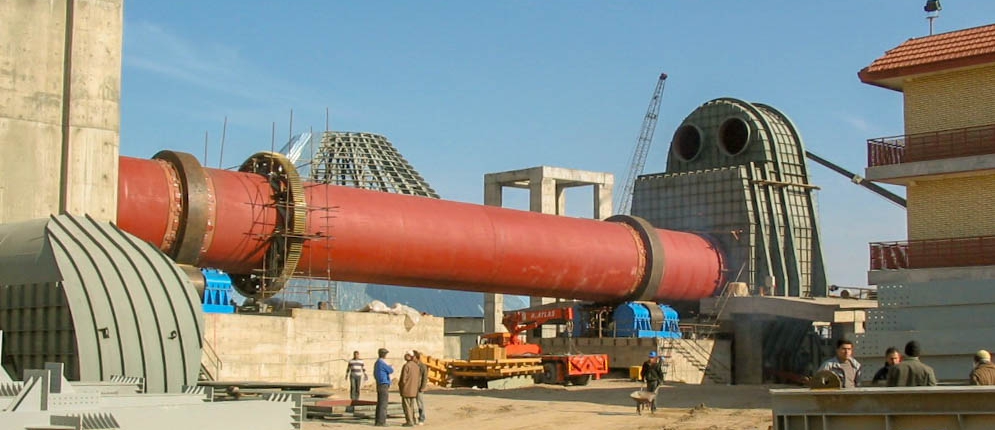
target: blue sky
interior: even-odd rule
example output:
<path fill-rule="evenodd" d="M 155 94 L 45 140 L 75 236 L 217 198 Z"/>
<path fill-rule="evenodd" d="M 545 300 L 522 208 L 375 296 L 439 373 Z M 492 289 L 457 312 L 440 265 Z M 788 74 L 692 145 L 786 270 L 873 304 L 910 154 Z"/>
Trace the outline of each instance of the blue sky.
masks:
<path fill-rule="evenodd" d="M 203 156 L 208 132 L 207 165 L 231 167 L 258 150 L 270 150 L 274 123 L 277 149 L 288 139 L 291 108 L 294 133 L 324 130 L 327 112 L 333 130 L 374 132 L 385 135 L 445 199 L 481 204 L 483 174 L 542 165 L 611 172 L 619 183 L 625 178 L 633 146 L 659 72 L 669 73 L 656 135 L 644 172 L 663 172 L 671 137 L 678 124 L 699 105 L 722 96 L 771 105 L 792 118 L 809 150 L 861 174 L 866 166 L 866 139 L 903 134 L 902 94 L 860 83 L 855 73 L 904 40 L 929 33 L 921 1 L 507 1 L 503 2 L 403 1 L 131 1 L 125 3 L 121 141 L 121 155 L 146 158 L 165 148 Z M 865 285 L 869 242 L 906 239 L 905 211 L 813 163 L 811 180 L 822 189 L 817 193 L 830 284 Z M 990 0 L 945 1 L 936 33 L 995 23 L 995 3 Z M 590 215 L 590 190 L 567 194 L 574 215 Z M 525 209 L 524 196 L 506 190 L 506 200 Z M 228 117 L 224 159 L 219 161 L 222 123 Z"/>

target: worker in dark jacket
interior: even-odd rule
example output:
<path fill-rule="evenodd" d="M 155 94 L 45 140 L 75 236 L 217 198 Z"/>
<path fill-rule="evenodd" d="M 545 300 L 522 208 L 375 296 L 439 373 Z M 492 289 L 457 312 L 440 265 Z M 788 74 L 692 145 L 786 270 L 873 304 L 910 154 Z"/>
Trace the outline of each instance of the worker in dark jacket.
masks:
<path fill-rule="evenodd" d="M 934 371 L 931 367 L 923 363 L 919 360 L 920 350 L 919 342 L 913 340 L 907 343 L 905 347 L 905 357 L 902 362 L 892 368 L 889 372 L 887 385 L 890 387 L 903 386 L 936 386 L 937 382 Z"/>
<path fill-rule="evenodd" d="M 661 359 L 656 351 L 650 351 L 648 359 L 643 363 L 641 373 L 642 377 L 646 384 L 646 391 L 654 393 L 662 382 L 664 378 L 664 374 Z M 651 404 L 651 411 L 656 411 L 656 400 L 654 396 L 653 402 Z"/>
<path fill-rule="evenodd" d="M 886 383 L 887 381 L 888 374 L 891 368 L 901 362 L 901 355 L 896 347 L 888 347 L 885 352 L 885 358 L 886 360 L 884 366 L 876 372 L 872 379 L 872 384 L 876 385 L 882 383 Z"/>
<path fill-rule="evenodd" d="M 971 385 L 995 385 L 995 364 L 992 364 L 991 360 L 991 356 L 989 352 L 985 350 L 980 350 L 975 354 L 974 359 L 975 366 L 970 375 Z"/>
<path fill-rule="evenodd" d="M 402 398 L 402 407 L 405 417 L 405 422 L 404 427 L 411 427 L 418 424 L 417 417 L 417 396 L 421 385 L 422 377 L 420 367 L 415 359 L 413 351 L 406 351 L 404 355 L 405 363 L 402 368 L 400 378 L 398 382 L 399 392 Z"/>
<path fill-rule="evenodd" d="M 425 359 L 420 351 L 417 350 L 413 351 L 421 372 L 421 381 L 416 399 L 418 411 L 418 425 L 425 423 L 426 418 L 423 395 L 428 386 L 428 373 L 427 364 L 425 363 Z"/>

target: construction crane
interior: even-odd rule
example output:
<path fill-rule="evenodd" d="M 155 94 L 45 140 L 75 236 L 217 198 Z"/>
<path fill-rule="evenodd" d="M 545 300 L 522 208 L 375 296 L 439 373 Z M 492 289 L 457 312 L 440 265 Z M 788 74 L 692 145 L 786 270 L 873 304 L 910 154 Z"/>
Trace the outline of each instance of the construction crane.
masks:
<path fill-rule="evenodd" d="M 667 77 L 667 73 L 661 73 L 648 107 L 633 153 L 627 178 L 623 184 L 622 192 L 617 194 L 617 200 L 615 214 L 629 214 L 631 207 L 635 179 L 642 173 L 655 130 L 663 92 Z"/>

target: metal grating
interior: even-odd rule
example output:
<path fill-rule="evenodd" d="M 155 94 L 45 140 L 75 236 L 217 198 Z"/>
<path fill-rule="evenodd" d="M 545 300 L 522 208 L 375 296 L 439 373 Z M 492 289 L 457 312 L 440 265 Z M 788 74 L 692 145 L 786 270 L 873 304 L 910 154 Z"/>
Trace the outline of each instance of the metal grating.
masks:
<path fill-rule="evenodd" d="M 728 268 L 735 272 L 728 278 L 755 285 L 757 268 L 766 267 L 766 263 L 759 261 L 748 264 L 743 263 L 755 259 L 756 222 L 754 209 L 748 204 L 750 193 L 744 167 L 738 166 L 694 172 L 670 174 L 644 175 L 639 178 L 635 187 L 632 213 L 645 219 L 658 228 L 704 233 L 719 240 L 726 255 Z"/>
<path fill-rule="evenodd" d="M 765 286 L 767 294 L 798 297 L 821 297 L 828 293 L 813 192 L 816 187 L 810 185 L 802 140 L 790 119 L 772 107 L 728 98 L 709 101 L 687 116 L 675 134 L 665 174 L 643 175 L 637 183 L 632 213 L 647 219 L 657 227 L 693 231 L 712 235 L 722 246 L 728 257 L 729 279 L 750 283 L 756 291 Z M 742 147 L 723 145 L 722 134 L 727 123 L 742 123 Z M 687 146 L 681 145 L 687 129 L 694 129 L 701 144 Z"/>
<path fill-rule="evenodd" d="M 312 159 L 310 172 L 313 182 L 403 194 L 439 198 L 438 194 L 384 136 L 370 133 L 325 131 L 322 136 L 320 145 Z"/>

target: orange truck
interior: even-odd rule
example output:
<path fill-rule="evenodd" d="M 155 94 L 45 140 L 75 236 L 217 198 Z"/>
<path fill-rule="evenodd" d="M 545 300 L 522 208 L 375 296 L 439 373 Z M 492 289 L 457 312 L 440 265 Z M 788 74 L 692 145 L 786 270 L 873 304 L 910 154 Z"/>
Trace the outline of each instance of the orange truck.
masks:
<path fill-rule="evenodd" d="M 508 358 L 540 357 L 542 361 L 543 372 L 535 376 L 538 383 L 585 385 L 592 379 L 599 379 L 609 371 L 609 357 L 605 354 L 543 354 L 540 345 L 525 342 L 524 332 L 540 327 L 545 324 L 567 324 L 569 334 L 574 318 L 574 307 L 559 305 L 549 305 L 510 312 L 506 312 L 502 322 L 509 332 L 485 334 L 482 338 L 483 343 L 503 347 Z"/>

